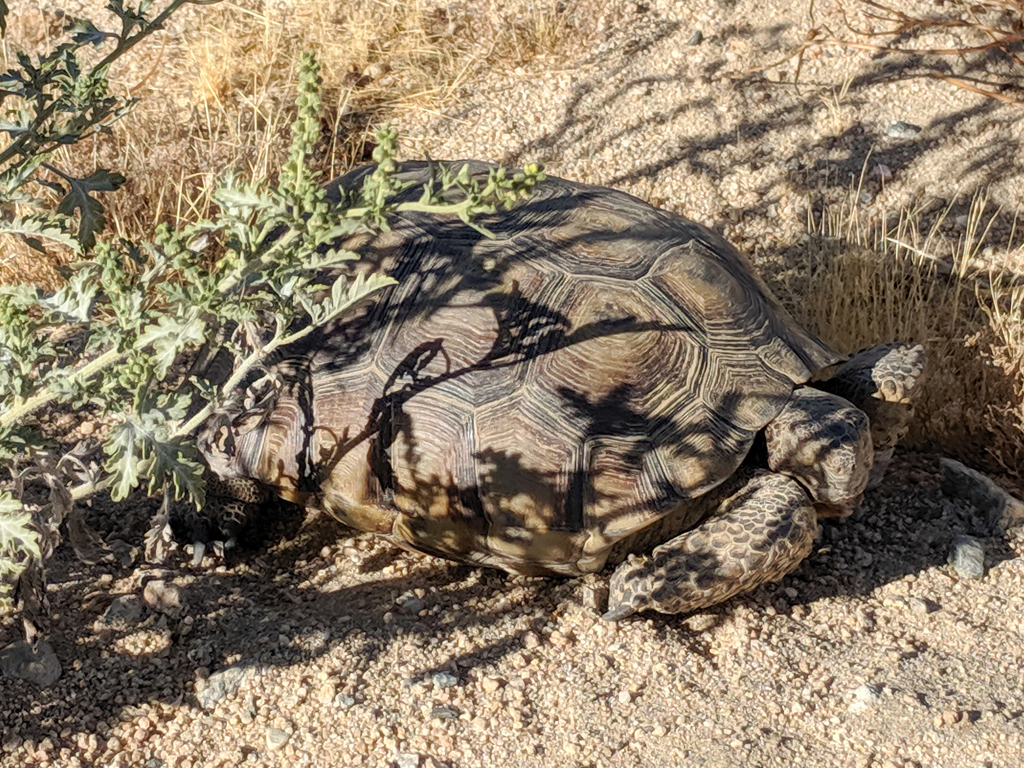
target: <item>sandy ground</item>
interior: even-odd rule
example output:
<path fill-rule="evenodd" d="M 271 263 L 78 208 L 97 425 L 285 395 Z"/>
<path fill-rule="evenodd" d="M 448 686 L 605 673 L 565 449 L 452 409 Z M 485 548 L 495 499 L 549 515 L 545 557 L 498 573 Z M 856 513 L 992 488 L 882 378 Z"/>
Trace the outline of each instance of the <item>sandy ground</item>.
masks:
<path fill-rule="evenodd" d="M 789 578 L 697 616 L 603 623 L 589 606 L 593 586 L 570 581 L 513 578 L 402 552 L 382 542 L 348 533 L 330 520 L 283 515 L 224 565 L 192 570 L 180 558 L 165 572 L 141 566 L 82 566 L 61 550 L 51 572 L 52 642 L 64 674 L 49 688 L 0 677 L 0 765 L 201 767 L 242 765 L 495 766 L 818 766 L 947 768 L 1022 765 L 1024 735 L 1024 542 L 998 537 L 974 508 L 941 494 L 936 456 L 903 453 L 888 480 L 850 521 L 826 523 L 813 555 Z M 865 215 L 988 189 L 992 200 L 1011 208 L 1022 198 L 1021 111 L 860 53 L 833 49 L 805 62 L 799 91 L 791 84 L 793 61 L 752 79 L 733 81 L 723 75 L 770 63 L 800 41 L 810 24 L 804 4 L 739 2 L 619 4 L 600 16 L 593 44 L 572 60 L 490 75 L 467 85 L 461 102 L 440 116 L 424 112 L 398 115 L 407 155 L 544 161 L 556 175 L 616 186 L 718 228 L 753 255 L 769 276 L 785 274 L 787 249 L 806 231 L 807 206 L 844 195 L 866 167 Z M 97 505 L 90 518 L 103 535 L 139 547 L 150 509 L 142 503 L 126 517 Z M 953 538 L 963 533 L 979 537 L 987 549 L 985 577 L 964 580 L 946 562 Z M 0 623 L 0 648 L 18 638 L 15 625 Z M 889 128 L 900 120 L 921 128 L 900 135 Z"/>

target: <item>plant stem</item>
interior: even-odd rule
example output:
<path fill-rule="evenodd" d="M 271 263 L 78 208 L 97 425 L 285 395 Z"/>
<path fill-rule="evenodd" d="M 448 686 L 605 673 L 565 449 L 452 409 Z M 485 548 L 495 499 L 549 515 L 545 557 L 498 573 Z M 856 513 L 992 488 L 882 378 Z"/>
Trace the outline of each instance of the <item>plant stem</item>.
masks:
<path fill-rule="evenodd" d="M 55 399 L 58 395 L 47 386 L 40 392 L 13 407 L 8 411 L 0 415 L 0 428 L 9 426 L 39 408 Z M 106 366 L 116 364 L 126 354 L 115 349 L 107 351 L 84 366 L 71 374 L 72 381 L 77 383 L 86 380 Z"/>

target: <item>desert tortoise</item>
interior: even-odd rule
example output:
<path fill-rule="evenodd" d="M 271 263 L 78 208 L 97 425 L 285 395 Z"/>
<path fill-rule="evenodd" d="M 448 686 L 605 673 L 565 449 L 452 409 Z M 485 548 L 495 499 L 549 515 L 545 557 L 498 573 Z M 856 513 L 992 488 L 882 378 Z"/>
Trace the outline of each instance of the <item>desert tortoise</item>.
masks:
<path fill-rule="evenodd" d="M 294 502 L 327 510 L 355 529 L 382 534 L 411 549 L 522 574 L 584 575 L 621 562 L 611 579 L 610 620 L 639 611 L 685 612 L 712 604 L 790 572 L 810 551 L 820 515 L 846 515 L 858 504 L 871 477 L 878 478 L 911 416 L 911 396 L 926 361 L 921 346 L 889 343 L 846 359 L 799 326 L 775 301 L 735 250 L 711 230 L 620 192 L 549 177 L 519 206 L 479 221 L 496 235 L 492 240 L 451 217 L 403 213 L 388 232 L 347 244 L 367 255 L 368 268 L 384 270 L 399 281 L 358 314 L 308 338 L 273 362 L 278 391 L 254 428 L 214 421 L 200 436 L 200 447 L 230 497 L 257 502 L 262 488 Z M 421 185 L 429 177 L 426 163 L 404 163 L 399 177 Z M 370 169 L 364 167 L 339 180 L 340 189 L 354 189 Z M 220 535 L 233 536 L 240 522 L 236 514 Z M 237 503 L 210 496 L 213 510 Z M 487 164 L 470 163 L 473 173 L 487 174 Z"/>

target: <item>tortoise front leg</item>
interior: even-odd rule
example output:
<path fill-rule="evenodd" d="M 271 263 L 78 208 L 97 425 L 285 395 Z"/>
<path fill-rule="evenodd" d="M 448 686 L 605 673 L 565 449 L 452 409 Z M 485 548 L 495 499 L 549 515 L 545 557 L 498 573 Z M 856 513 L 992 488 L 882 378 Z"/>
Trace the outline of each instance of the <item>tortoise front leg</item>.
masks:
<path fill-rule="evenodd" d="M 613 572 L 609 587 L 609 609 L 602 618 L 615 622 L 637 612 L 653 610 L 663 613 L 684 613 L 711 606 L 765 583 L 776 581 L 793 570 L 809 554 L 817 532 L 817 515 L 810 499 L 797 481 L 785 475 L 766 473 L 754 477 L 735 494 L 724 500 L 704 523 L 654 549 L 650 556 L 632 556 Z"/>

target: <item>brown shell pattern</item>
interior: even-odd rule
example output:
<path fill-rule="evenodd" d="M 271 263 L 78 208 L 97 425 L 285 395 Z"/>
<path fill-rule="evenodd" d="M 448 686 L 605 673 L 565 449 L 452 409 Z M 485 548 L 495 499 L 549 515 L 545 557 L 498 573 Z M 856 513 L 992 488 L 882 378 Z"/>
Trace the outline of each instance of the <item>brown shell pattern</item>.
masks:
<path fill-rule="evenodd" d="M 491 240 L 456 220 L 409 214 L 369 245 L 374 264 L 400 281 L 358 317 L 318 337 L 280 366 L 308 377 L 310 391 L 283 400 L 272 419 L 273 451 L 261 440 L 250 444 L 258 477 L 276 485 L 320 492 L 318 501 L 351 525 L 385 533 L 418 550 L 524 573 L 576 573 L 600 569 L 611 546 L 718 485 L 737 469 L 757 433 L 783 408 L 795 386 L 841 358 L 789 318 L 766 293 L 739 254 L 711 230 L 616 191 L 550 178 L 516 208 L 479 221 L 497 236 Z M 421 183 L 427 178 L 424 163 L 406 163 L 402 174 Z M 344 186 L 358 183 L 365 168 L 340 181 Z"/>

